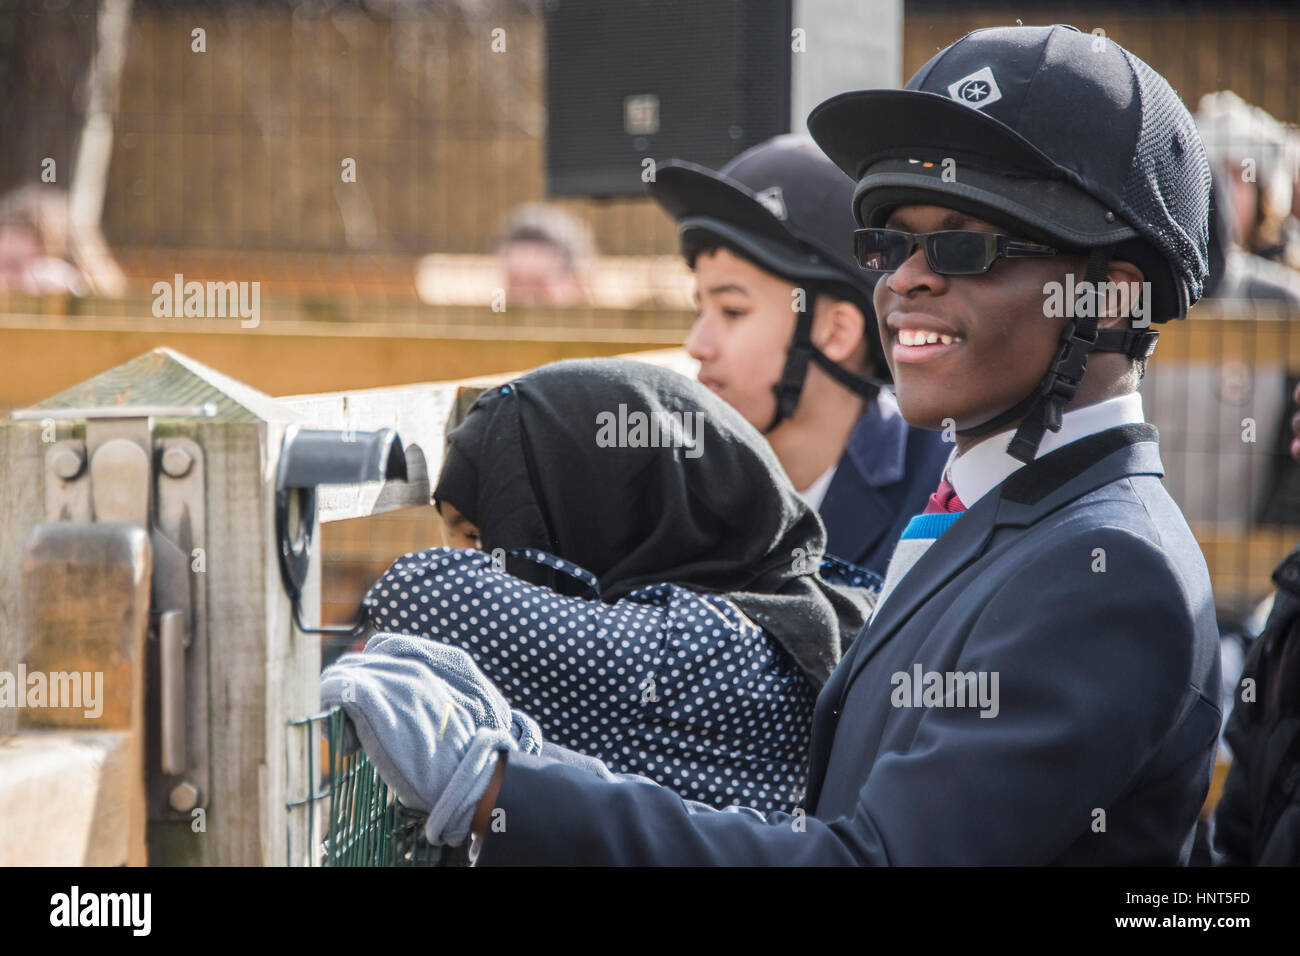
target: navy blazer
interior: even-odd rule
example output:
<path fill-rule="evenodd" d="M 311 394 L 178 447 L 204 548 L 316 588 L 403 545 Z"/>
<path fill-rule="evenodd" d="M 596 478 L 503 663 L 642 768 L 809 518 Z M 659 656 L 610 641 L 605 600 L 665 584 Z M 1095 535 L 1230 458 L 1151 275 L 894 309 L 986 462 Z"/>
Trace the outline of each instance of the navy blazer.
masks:
<path fill-rule="evenodd" d="M 649 782 L 609 781 L 541 757 L 510 754 L 497 800 L 505 827 L 484 837 L 478 864 L 945 864 L 1004 865 L 1067 864 L 1169 865 L 1187 862 L 1197 815 L 1209 788 L 1220 721 L 1218 636 L 1208 573 L 1200 548 L 1163 484 L 1155 428 L 1142 424 L 1113 428 L 1068 444 L 1021 468 L 962 515 L 912 567 L 847 653 L 817 699 L 806 813 L 705 810 Z M 899 675 L 925 672 L 998 674 L 996 714 L 955 701 L 899 700 Z"/>
<path fill-rule="evenodd" d="M 930 494 L 937 488 L 953 444 L 942 440 L 941 433 L 907 425 L 891 392 L 873 399 L 856 422 L 819 511 L 828 534 L 826 552 L 884 577 L 892 552 L 911 516 L 924 510 Z"/>

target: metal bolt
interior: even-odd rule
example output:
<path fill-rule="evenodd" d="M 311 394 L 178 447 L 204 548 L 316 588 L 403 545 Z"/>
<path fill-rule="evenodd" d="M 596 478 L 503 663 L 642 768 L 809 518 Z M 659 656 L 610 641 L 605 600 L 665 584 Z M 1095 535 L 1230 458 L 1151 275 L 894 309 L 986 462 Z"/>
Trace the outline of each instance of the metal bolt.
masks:
<path fill-rule="evenodd" d="M 70 480 L 80 474 L 84 464 L 84 458 L 82 454 L 70 448 L 63 448 L 56 453 L 53 460 L 53 466 L 56 473 L 61 479 Z"/>
<path fill-rule="evenodd" d="M 194 463 L 192 455 L 184 449 L 179 447 L 171 447 L 164 452 L 161 463 L 163 471 L 169 476 L 175 478 L 181 478 L 188 474 Z"/>
<path fill-rule="evenodd" d="M 200 796 L 198 788 L 193 784 L 187 781 L 183 781 L 172 789 L 169 798 L 169 803 L 175 811 L 183 813 L 189 811 L 198 805 Z"/>

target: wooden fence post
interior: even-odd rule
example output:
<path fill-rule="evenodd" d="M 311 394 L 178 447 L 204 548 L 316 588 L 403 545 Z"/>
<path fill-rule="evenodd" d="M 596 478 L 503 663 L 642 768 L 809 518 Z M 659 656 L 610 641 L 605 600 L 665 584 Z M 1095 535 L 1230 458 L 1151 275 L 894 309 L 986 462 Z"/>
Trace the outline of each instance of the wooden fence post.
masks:
<path fill-rule="evenodd" d="M 0 520 L 0 634 L 15 635 L 19 621 L 11 598 L 18 593 L 22 544 L 31 528 L 45 520 L 45 437 L 73 437 L 85 426 L 60 418 L 59 410 L 215 404 L 215 417 L 153 420 L 153 440 L 181 436 L 194 440 L 204 453 L 205 542 L 188 556 L 196 587 L 205 605 L 208 790 L 190 819 L 150 820 L 147 836 L 150 864 L 233 865 L 276 865 L 309 863 L 306 817 L 285 819 L 290 772 L 286 759 L 286 721 L 318 710 L 319 643 L 316 636 L 299 634 L 291 625 L 290 610 L 279 575 L 273 521 L 274 487 L 279 448 L 286 426 L 300 422 L 299 415 L 265 395 L 169 350 L 156 350 L 37 404 L 51 420 L 0 423 L 0 466 L 5 491 Z M 20 633 L 0 648 L 0 668 L 26 650 Z M 312 606 L 319 601 L 319 570 L 308 582 L 305 600 Z"/>

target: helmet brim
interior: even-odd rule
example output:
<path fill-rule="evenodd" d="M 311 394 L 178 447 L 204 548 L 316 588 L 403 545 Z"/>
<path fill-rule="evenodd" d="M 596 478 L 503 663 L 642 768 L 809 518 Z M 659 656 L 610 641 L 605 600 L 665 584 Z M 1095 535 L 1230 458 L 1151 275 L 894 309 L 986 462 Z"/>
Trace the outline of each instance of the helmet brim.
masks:
<path fill-rule="evenodd" d="M 950 176 L 939 164 L 927 165 L 909 160 L 885 159 L 868 168 L 854 194 L 855 215 L 863 226 L 881 226 L 896 207 L 908 204 L 931 204 L 952 208 L 1007 229 L 1016 234 L 1072 251 L 1116 244 L 1138 236 L 1136 231 L 1097 200 L 1062 179 L 1035 179 L 1003 175 L 970 165 L 952 167 Z"/>
<path fill-rule="evenodd" d="M 658 166 L 654 180 L 647 184 L 647 193 L 678 223 L 687 218 L 719 220 L 733 224 L 737 229 L 752 232 L 771 241 L 793 241 L 780 220 L 742 185 L 730 180 L 713 170 L 680 160 L 673 160 Z"/>
<path fill-rule="evenodd" d="M 874 90 L 841 94 L 818 106 L 809 117 L 809 128 L 818 144 L 836 164 L 859 183 L 854 198 L 854 215 L 862 226 L 880 226 L 897 205 L 930 202 L 959 210 L 1036 239 L 1076 250 L 1112 244 L 1136 237 L 1137 232 L 1103 203 L 1080 187 L 1072 176 L 1014 130 L 978 110 L 934 93 L 905 90 Z"/>
<path fill-rule="evenodd" d="M 930 159 L 949 157 L 958 160 L 977 158 L 991 167 L 1018 171 L 1026 175 L 1051 176 L 1057 165 L 1030 142 L 991 116 L 938 94 L 911 90 L 867 90 L 842 93 L 816 106 L 807 119 L 810 134 L 827 156 L 855 181 L 859 181 L 867 168 L 884 157 Z"/>
<path fill-rule="evenodd" d="M 841 268 L 797 241 L 774 214 L 746 188 L 709 169 L 675 159 L 658 167 L 655 178 L 647 187 L 648 194 L 678 223 L 679 234 L 684 241 L 690 233 L 704 232 L 734 246 L 771 272 L 797 279 L 820 279 L 843 282 L 851 280 Z"/>
<path fill-rule="evenodd" d="M 843 271 L 836 266 L 829 264 L 821 257 L 784 242 L 774 241 L 745 230 L 736 228 L 731 222 L 704 216 L 689 216 L 679 221 L 679 233 L 684 243 L 690 236 L 702 233 L 737 249 L 767 271 L 792 280 L 820 280 L 843 283 L 847 281 Z"/>

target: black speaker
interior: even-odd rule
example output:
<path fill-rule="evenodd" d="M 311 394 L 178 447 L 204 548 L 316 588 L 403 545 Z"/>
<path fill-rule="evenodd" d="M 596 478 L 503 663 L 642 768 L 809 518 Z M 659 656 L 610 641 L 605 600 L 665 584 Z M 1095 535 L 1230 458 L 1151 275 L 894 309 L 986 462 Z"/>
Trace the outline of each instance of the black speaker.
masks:
<path fill-rule="evenodd" d="M 792 0 L 549 0 L 545 3 L 548 128 L 546 148 L 549 195 L 601 197 L 644 194 L 645 159 L 662 162 L 675 157 L 717 168 L 749 146 L 790 130 Z"/>

